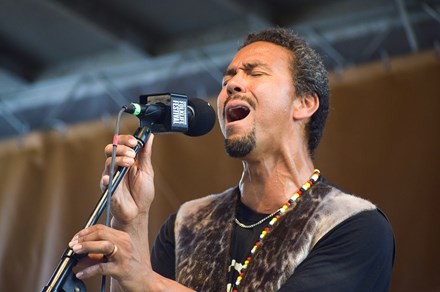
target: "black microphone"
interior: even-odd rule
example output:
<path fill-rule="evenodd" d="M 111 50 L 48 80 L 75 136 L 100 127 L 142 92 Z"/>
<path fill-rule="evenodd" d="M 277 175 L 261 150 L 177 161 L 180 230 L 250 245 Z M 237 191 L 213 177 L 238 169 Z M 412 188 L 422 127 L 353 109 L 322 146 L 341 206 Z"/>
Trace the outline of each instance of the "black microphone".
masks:
<path fill-rule="evenodd" d="M 140 95 L 140 103 L 133 103 L 123 106 L 124 111 L 137 116 L 140 120 L 141 127 L 146 126 L 150 128 L 153 133 L 165 133 L 182 132 L 186 135 L 194 137 L 204 135 L 211 131 L 215 123 L 216 117 L 215 112 L 211 105 L 206 101 L 198 98 L 188 98 L 184 95 L 172 93 L 162 93 L 162 94 Z"/>

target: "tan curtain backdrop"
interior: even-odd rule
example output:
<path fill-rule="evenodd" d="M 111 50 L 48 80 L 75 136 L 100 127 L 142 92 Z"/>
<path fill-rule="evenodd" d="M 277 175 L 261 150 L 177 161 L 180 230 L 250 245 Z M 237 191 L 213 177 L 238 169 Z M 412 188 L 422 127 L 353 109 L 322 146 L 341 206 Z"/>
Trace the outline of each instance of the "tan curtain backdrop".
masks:
<path fill-rule="evenodd" d="M 440 291 L 436 265 L 440 260 L 440 253 L 436 250 L 440 243 L 437 182 L 440 178 L 435 168 L 440 161 L 440 116 L 438 112 L 440 107 L 440 62 L 432 51 L 393 60 L 387 67 L 380 63 L 347 70 L 331 77 L 332 108 L 325 134 L 316 156 L 316 164 L 327 178 L 346 190 L 373 201 L 387 214 L 394 228 L 397 245 L 396 261 L 391 291 Z M 41 133 L 32 133 L 20 139 L 13 139 L 0 142 L 0 291 L 40 291 L 49 279 L 72 235 L 82 227 L 100 196 L 99 181 L 104 161 L 103 147 L 112 141 L 114 122 L 95 121 L 69 127 L 63 132 L 55 130 Z M 182 135 L 161 135 L 156 137 L 153 152 L 153 163 L 155 167 L 157 192 L 151 217 L 150 236 L 151 241 L 164 220 L 184 201 L 222 190 L 237 183 L 241 172 L 241 163 L 224 155 L 222 138 L 217 124 L 212 133 L 195 139 Z M 137 126 L 136 118 L 124 117 L 121 133 L 132 134 Z M 89 291 L 98 291 L 100 278 L 86 281 Z"/>

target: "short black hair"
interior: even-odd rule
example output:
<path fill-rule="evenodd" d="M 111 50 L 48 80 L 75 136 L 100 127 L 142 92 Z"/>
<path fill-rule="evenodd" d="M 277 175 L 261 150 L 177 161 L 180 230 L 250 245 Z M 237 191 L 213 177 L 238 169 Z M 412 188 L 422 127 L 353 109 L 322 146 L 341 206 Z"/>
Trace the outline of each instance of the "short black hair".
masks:
<path fill-rule="evenodd" d="M 306 128 L 306 133 L 308 140 L 308 151 L 312 157 L 320 141 L 328 114 L 329 110 L 329 96 L 328 73 L 319 54 L 318 54 L 307 44 L 305 40 L 301 38 L 295 33 L 289 29 L 276 27 L 278 28 L 270 28 L 257 33 L 252 33 L 247 36 L 240 48 L 240 49 L 252 43 L 260 41 L 270 42 L 288 49 L 293 55 L 291 67 L 294 85 L 296 89 L 296 95 L 299 97 L 305 94 L 312 94 L 316 93 L 319 99 L 319 108 L 312 116 Z"/>

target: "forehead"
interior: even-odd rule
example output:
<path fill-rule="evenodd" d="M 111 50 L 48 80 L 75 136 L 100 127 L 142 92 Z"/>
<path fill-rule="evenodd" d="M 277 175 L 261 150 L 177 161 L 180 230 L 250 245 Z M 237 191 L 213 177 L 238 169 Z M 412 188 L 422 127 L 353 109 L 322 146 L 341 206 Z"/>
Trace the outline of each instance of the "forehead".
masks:
<path fill-rule="evenodd" d="M 269 42 L 257 41 L 259 42 L 252 43 L 246 46 L 239 50 L 230 64 L 227 68 L 235 68 L 240 66 L 244 64 L 259 64 L 271 67 L 274 66 L 284 66 L 289 69 L 292 56 L 292 53 L 287 49 L 281 46 Z"/>

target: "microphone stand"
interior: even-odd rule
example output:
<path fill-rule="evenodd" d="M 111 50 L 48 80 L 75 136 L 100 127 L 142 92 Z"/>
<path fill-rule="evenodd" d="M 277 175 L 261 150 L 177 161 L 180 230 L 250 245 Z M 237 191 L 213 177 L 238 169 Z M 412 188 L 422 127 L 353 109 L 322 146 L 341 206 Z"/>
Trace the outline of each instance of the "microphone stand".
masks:
<path fill-rule="evenodd" d="M 76 255 L 70 247 L 65 250 L 57 267 L 47 285 L 43 288 L 42 292 L 50 291 L 59 292 L 82 292 L 86 291 L 85 284 L 75 276 L 75 274 L 72 269 L 84 255 Z M 87 228 L 95 225 L 104 210 L 106 206 L 107 200 L 109 200 L 109 190 L 106 187 L 99 200 L 83 228 Z M 141 126 L 135 131 L 134 136 L 139 143 L 133 148 L 136 154 L 143 148 L 151 133 L 151 129 L 147 126 L 143 126 L 141 122 Z M 112 181 L 112 187 L 110 194 L 112 194 L 129 168 L 125 167 L 118 167 Z"/>

